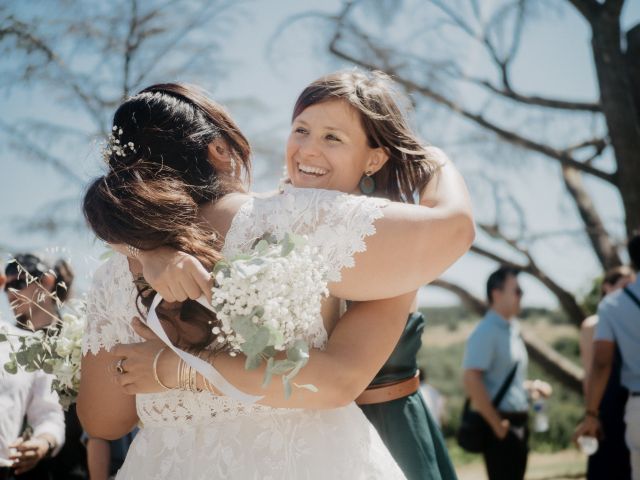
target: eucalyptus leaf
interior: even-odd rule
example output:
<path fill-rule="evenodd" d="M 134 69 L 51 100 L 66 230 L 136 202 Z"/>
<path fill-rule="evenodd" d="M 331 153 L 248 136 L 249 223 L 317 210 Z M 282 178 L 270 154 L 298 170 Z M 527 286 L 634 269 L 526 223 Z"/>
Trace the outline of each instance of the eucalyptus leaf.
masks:
<path fill-rule="evenodd" d="M 309 358 L 309 350 L 308 345 L 305 341 L 301 340 L 296 340 L 293 346 L 287 349 L 287 358 L 295 362 L 303 361 L 305 365 Z"/>
<path fill-rule="evenodd" d="M 7 335 L 6 335 L 2 333 L 0 333 L 0 342 L 4 342 L 8 340 Z"/>
<path fill-rule="evenodd" d="M 290 241 L 288 237 L 285 237 L 285 238 L 282 243 L 281 250 L 281 255 L 284 257 L 288 255 L 294 250 L 295 246 L 296 246 L 294 242 Z"/>
<path fill-rule="evenodd" d="M 224 272 L 226 277 L 230 268 L 230 267 L 229 263 L 223 260 L 219 260 L 214 267 L 212 274 L 215 276 L 222 271 Z"/>
<path fill-rule="evenodd" d="M 290 360 L 275 360 L 272 367 L 267 367 L 271 372 L 272 374 L 279 375 L 283 375 L 291 370 L 296 368 L 297 363 Z"/>
<path fill-rule="evenodd" d="M 261 365 L 262 361 L 262 357 L 259 355 L 255 355 L 253 356 L 247 356 L 245 363 L 245 369 L 248 370 L 253 370 L 257 368 Z"/>
<path fill-rule="evenodd" d="M 265 388 L 268 386 L 272 378 L 271 368 L 273 367 L 274 359 L 273 357 L 269 357 L 267 361 L 267 367 L 265 370 L 262 387 Z"/>
<path fill-rule="evenodd" d="M 284 392 L 285 398 L 285 399 L 289 399 L 292 393 L 292 389 L 291 384 L 287 378 L 285 377 L 283 377 Z"/>
<path fill-rule="evenodd" d="M 255 245 L 254 249 L 257 253 L 262 254 L 267 250 L 269 246 L 269 242 L 268 242 L 264 239 L 262 239 L 258 241 L 259 242 Z"/>
<path fill-rule="evenodd" d="M 16 374 L 18 369 L 16 363 L 12 361 L 11 361 L 4 364 L 4 369 L 7 373 L 12 374 Z"/>
<path fill-rule="evenodd" d="M 23 350 L 20 350 L 15 353 L 15 358 L 16 362 L 20 365 L 25 365 L 28 361 L 28 356 L 27 351 Z"/>
<path fill-rule="evenodd" d="M 42 365 L 42 369 L 45 373 L 50 374 L 54 373 L 53 372 L 53 360 L 49 359 L 50 360 L 45 360 Z"/>

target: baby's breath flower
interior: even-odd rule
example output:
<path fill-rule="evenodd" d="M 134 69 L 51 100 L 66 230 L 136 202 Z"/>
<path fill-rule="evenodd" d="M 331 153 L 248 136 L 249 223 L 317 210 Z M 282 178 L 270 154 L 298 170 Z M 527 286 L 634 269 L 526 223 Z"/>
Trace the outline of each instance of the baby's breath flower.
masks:
<path fill-rule="evenodd" d="M 306 245 L 305 240 L 287 235 L 284 240 L 277 243 L 261 240 L 249 254 L 230 259 L 215 274 L 216 285 L 212 290 L 212 304 L 216 307 L 219 326 L 212 327 L 212 333 L 218 335 L 217 342 L 226 344 L 232 353 L 242 352 L 261 361 L 270 357 L 267 346 L 279 351 L 287 350 L 287 358 L 292 348 L 296 350 L 298 370 L 306 363 L 306 355 L 299 352 L 309 350 L 305 340 L 322 319 L 320 310 L 322 297 L 328 294 L 325 272 L 326 265 L 316 249 Z M 269 340 L 265 346 L 265 328 L 268 333 Z M 286 385 L 292 377 L 283 377 Z M 274 364 L 281 360 L 273 360 Z"/>

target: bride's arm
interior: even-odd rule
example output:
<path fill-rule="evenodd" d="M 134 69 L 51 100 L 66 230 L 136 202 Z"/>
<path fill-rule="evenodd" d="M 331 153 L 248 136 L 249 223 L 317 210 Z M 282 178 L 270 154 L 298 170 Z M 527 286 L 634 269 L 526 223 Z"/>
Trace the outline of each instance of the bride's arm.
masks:
<path fill-rule="evenodd" d="M 274 407 L 318 409 L 335 408 L 349 404 L 365 389 L 393 351 L 406 323 L 407 313 L 415 295 L 414 292 L 397 298 L 358 303 L 351 306 L 336 325 L 325 350 L 311 350 L 308 363 L 293 380 L 298 384 L 312 384 L 318 388 L 316 393 L 300 388 L 294 388 L 292 396 L 285 400 L 282 383 L 276 375 L 266 389 L 261 387 L 265 367 L 249 371 L 244 368 L 245 356 L 232 357 L 226 354 L 217 355 L 211 362 L 218 371 L 235 386 L 244 392 L 265 397 L 258 403 Z M 126 393 L 132 394 L 157 392 L 163 390 L 155 382 L 151 368 L 154 356 L 164 344 L 152 340 L 138 344 L 117 346 L 113 352 L 120 357 L 127 357 L 126 366 L 128 373 L 117 378 Z M 174 353 L 164 352 L 158 363 L 158 376 L 166 386 L 174 387 L 177 382 L 176 376 L 178 359 Z M 204 388 L 202 378 L 198 375 L 199 387 Z M 144 336 L 149 336 L 145 332 L 138 330 Z"/>
<path fill-rule="evenodd" d="M 88 354 L 83 356 L 81 366 L 81 376 L 80 387 L 77 402 L 77 413 L 83 427 L 89 436 L 113 440 L 120 438 L 129 432 L 136 426 L 138 419 L 135 404 L 135 397 L 124 393 L 117 385 L 115 378 L 116 374 L 114 367 L 118 358 L 111 353 L 101 349 L 97 354 Z"/>
<path fill-rule="evenodd" d="M 365 239 L 366 251 L 354 255 L 355 266 L 341 269 L 341 281 L 329 284 L 330 292 L 337 297 L 360 301 L 394 297 L 416 289 L 436 278 L 470 248 L 475 236 L 475 231 L 470 200 L 463 178 L 452 163 L 441 150 L 433 148 L 434 154 L 441 166 L 436 177 L 427 186 L 421 197 L 420 206 L 393 202 L 382 209 L 382 217 L 373 223 L 377 233 Z M 211 277 L 195 258 L 165 247 L 151 251 L 139 252 L 139 259 L 143 267 L 145 279 L 167 301 L 183 301 L 188 298 L 197 299 L 201 294 L 210 297 Z"/>

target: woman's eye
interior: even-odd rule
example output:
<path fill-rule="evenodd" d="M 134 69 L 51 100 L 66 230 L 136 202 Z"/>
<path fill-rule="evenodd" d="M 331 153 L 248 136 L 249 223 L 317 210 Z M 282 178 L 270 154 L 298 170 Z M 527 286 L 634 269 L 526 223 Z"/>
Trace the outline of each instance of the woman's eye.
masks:
<path fill-rule="evenodd" d="M 306 129 L 302 127 L 299 127 L 295 128 L 294 132 L 300 134 L 304 134 L 308 133 Z"/>
<path fill-rule="evenodd" d="M 326 136 L 326 139 L 332 141 L 336 141 L 340 142 L 341 141 L 337 136 L 330 134 Z"/>

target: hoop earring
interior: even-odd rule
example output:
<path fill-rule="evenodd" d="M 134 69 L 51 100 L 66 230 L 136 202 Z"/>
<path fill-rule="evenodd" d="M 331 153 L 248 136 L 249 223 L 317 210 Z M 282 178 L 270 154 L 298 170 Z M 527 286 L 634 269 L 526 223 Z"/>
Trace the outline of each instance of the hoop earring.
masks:
<path fill-rule="evenodd" d="M 376 184 L 374 178 L 372 177 L 373 173 L 371 170 L 367 170 L 362 177 L 359 183 L 359 188 L 363 195 L 369 195 L 374 192 L 376 188 Z"/>

